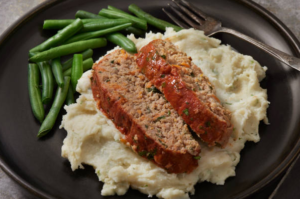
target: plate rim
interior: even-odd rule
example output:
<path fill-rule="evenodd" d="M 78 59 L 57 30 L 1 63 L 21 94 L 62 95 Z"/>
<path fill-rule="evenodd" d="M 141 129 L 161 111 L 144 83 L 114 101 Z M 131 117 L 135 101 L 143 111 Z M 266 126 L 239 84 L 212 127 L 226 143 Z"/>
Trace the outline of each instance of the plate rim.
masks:
<path fill-rule="evenodd" d="M 278 18 L 259 4 L 251 0 L 231 0 L 239 3 L 251 10 L 254 11 L 265 19 L 272 24 L 272 26 L 276 28 L 289 43 L 294 49 L 294 50 L 300 58 L 300 42 L 291 30 Z M 283 173 L 283 171 L 289 167 L 291 163 L 295 160 L 296 156 L 300 153 L 300 135 L 297 142 L 289 153 L 282 162 L 265 177 L 257 182 L 257 183 L 250 188 L 234 196 L 234 198 L 245 198 L 253 194 L 261 189 L 267 185 L 278 176 Z M 47 8 L 59 2 L 60 3 L 67 0 L 47 0 L 28 11 L 18 19 L 4 31 L 0 37 L 0 47 L 19 27 L 19 26 L 23 25 L 37 14 Z M 15 173 L 6 163 L 4 159 L 0 153 L 0 168 L 12 179 L 28 191 L 34 195 L 40 197 L 47 199 L 52 199 L 53 197 L 43 191 L 38 189 L 30 184 Z"/>

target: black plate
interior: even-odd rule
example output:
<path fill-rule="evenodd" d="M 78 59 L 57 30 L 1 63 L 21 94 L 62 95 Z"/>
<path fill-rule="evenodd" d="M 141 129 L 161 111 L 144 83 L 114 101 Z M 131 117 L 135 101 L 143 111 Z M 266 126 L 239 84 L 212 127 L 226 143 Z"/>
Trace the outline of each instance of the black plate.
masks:
<path fill-rule="evenodd" d="M 102 186 L 90 166 L 85 170 L 72 172 L 68 161 L 61 157 L 61 150 L 62 142 L 66 135 L 65 130 L 58 130 L 59 121 L 54 130 L 46 138 L 39 140 L 35 137 L 40 125 L 34 120 L 30 107 L 27 86 L 27 60 L 28 50 L 50 36 L 54 32 L 42 31 L 41 27 L 44 19 L 73 18 L 76 11 L 82 9 L 96 13 L 109 4 L 125 10 L 130 3 L 135 3 L 148 12 L 160 18 L 169 20 L 160 9 L 167 5 L 168 1 L 147 1 L 133 0 L 129 1 L 115 0 L 84 0 L 67 0 L 65 1 L 48 1 L 32 11 L 22 18 L 3 34 L 0 41 L 0 102 L 1 106 L 0 117 L 0 165 L 7 173 L 24 186 L 42 197 L 49 198 L 79 199 L 80 198 L 99 199 Z M 231 45 L 241 53 L 251 55 L 262 64 L 269 67 L 266 79 L 262 82 L 262 86 L 268 89 L 268 94 L 271 104 L 268 110 L 268 116 L 272 125 L 260 124 L 261 141 L 256 144 L 248 142 L 241 154 L 241 160 L 236 169 L 236 177 L 229 178 L 224 186 L 219 186 L 208 183 L 196 184 L 196 194 L 190 198 L 242 198 L 248 196 L 261 188 L 281 173 L 294 158 L 299 149 L 299 138 L 300 94 L 299 90 L 300 80 L 300 73 L 282 64 L 255 47 L 233 37 L 234 36 L 219 34 L 218 38 Z M 190 0 L 196 5 L 200 7 L 206 12 L 222 20 L 224 26 L 236 29 L 246 34 L 291 54 L 299 56 L 299 42 L 287 28 L 272 15 L 254 3 L 247 1 L 223 0 Z M 147 198 L 147 196 L 131 189 L 125 196 L 113 196 L 105 198 Z M 95 50 L 95 60 L 113 46 Z"/>

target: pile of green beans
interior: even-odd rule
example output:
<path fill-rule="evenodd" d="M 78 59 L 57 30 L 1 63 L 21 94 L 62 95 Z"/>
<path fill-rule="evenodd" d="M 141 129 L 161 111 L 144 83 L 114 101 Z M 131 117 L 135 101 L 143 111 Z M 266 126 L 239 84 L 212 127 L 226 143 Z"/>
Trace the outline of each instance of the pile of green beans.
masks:
<path fill-rule="evenodd" d="M 107 40 L 119 46 L 131 54 L 137 53 L 135 43 L 121 33 L 128 33 L 140 36 L 144 34 L 147 29 L 149 24 L 163 30 L 167 27 L 172 27 L 178 32 L 181 28 L 162 20 L 156 18 L 142 10 L 134 4 L 130 4 L 129 9 L 135 16 L 109 5 L 107 9 L 101 9 L 98 15 L 96 14 L 81 10 L 77 11 L 75 15 L 75 19 L 58 19 L 44 20 L 43 29 L 57 29 L 57 33 L 45 41 L 29 50 L 29 58 L 28 73 L 28 88 L 31 107 L 34 116 L 41 124 L 37 137 L 43 137 L 52 129 L 62 108 L 63 104 L 72 105 L 75 101 L 74 95 L 78 81 L 84 72 L 92 68 L 94 62 L 92 57 L 93 55 L 93 49 L 103 47 L 107 45 Z M 51 103 L 51 108 L 46 116 L 44 106 L 50 106 Z M 66 61 L 60 62 L 68 55 L 74 55 Z"/>

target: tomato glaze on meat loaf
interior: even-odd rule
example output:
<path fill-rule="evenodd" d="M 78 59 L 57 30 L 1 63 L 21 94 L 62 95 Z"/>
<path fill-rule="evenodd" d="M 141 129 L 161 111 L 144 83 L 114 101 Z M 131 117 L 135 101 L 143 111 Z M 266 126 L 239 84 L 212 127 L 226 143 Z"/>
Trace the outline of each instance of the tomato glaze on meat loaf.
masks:
<path fill-rule="evenodd" d="M 220 100 L 216 97 L 214 87 L 209 81 L 207 77 L 203 75 L 201 69 L 194 64 L 191 59 L 184 52 L 179 52 L 175 45 L 166 40 L 157 39 L 144 46 L 137 55 L 137 63 L 141 71 L 151 82 L 156 88 L 162 92 L 173 107 L 184 120 L 199 137 L 210 146 L 218 145 L 225 147 L 233 130 L 233 127 L 231 123 L 231 113 L 221 105 Z"/>
<path fill-rule="evenodd" d="M 122 141 L 133 149 L 139 155 L 152 161 L 157 165 L 165 169 L 170 173 L 189 173 L 195 169 L 198 165 L 200 146 L 198 142 L 194 139 L 185 123 L 164 97 L 147 79 L 144 74 L 140 73 L 139 69 L 136 63 L 136 57 L 129 54 L 123 50 L 118 49 L 104 57 L 98 63 L 93 65 L 93 75 L 91 80 L 93 95 L 99 109 L 109 118 L 113 121 L 115 125 L 126 137 Z"/>

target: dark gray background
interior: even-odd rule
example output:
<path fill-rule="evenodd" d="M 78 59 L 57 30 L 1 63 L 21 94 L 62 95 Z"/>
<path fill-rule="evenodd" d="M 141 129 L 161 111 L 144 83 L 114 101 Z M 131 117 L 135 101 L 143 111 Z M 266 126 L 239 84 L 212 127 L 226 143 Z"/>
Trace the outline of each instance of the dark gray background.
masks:
<path fill-rule="evenodd" d="M 258 3 L 267 9 L 275 15 L 288 26 L 297 37 L 300 40 L 300 0 L 253 0 Z M 0 35 L 16 20 L 20 17 L 24 15 L 27 11 L 46 0 L 0 0 Z M 0 199 L 30 199 L 34 197 L 31 194 L 25 190 L 11 179 L 0 169 Z M 292 188 L 294 192 L 298 192 L 296 187 L 299 187 L 299 184 L 295 182 L 295 184 L 286 184 L 292 182 L 290 181 L 284 183 L 281 189 L 285 187 Z M 296 167 L 300 167 L 300 162 L 298 159 L 299 164 L 296 164 Z M 295 168 L 291 174 L 294 172 L 299 173 Z M 279 188 L 278 192 L 280 196 L 280 189 Z M 291 193 L 291 190 L 288 192 Z"/>

